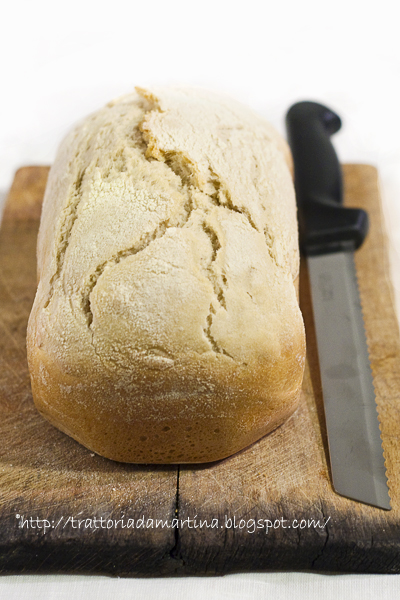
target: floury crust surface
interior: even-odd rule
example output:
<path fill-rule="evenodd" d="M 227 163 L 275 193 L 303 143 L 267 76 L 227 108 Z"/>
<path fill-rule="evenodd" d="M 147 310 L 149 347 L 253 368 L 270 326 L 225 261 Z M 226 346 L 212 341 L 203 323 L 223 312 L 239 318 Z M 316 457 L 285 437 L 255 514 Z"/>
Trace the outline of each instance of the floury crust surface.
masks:
<path fill-rule="evenodd" d="M 114 460 L 143 463 L 205 462 L 224 458 L 256 441 L 285 420 L 297 407 L 305 361 L 304 327 L 296 296 L 299 262 L 295 198 L 286 143 L 263 119 L 230 99 L 197 89 L 166 88 L 139 90 L 114 101 L 76 126 L 62 142 L 47 184 L 38 239 L 38 289 L 29 321 L 27 346 L 34 401 L 39 411 L 52 423 L 95 452 Z"/>

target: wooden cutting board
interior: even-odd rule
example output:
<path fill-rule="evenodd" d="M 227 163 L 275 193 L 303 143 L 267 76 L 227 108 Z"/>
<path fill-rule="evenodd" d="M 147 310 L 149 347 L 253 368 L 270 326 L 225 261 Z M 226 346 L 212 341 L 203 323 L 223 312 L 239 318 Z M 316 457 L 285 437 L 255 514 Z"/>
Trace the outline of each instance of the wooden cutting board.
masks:
<path fill-rule="evenodd" d="M 36 239 L 42 199 L 48 172 L 47 167 L 24 167 L 18 171 L 7 201 L 0 234 L 0 573 L 70 572 L 152 576 L 209 574 L 276 569 L 390 573 L 400 573 L 400 345 L 389 276 L 386 238 L 383 229 L 376 168 L 365 165 L 345 165 L 346 204 L 365 208 L 370 213 L 371 229 L 364 246 L 355 254 L 392 499 L 392 510 L 388 512 L 340 497 L 332 489 L 317 357 L 306 266 L 301 268 L 301 305 L 307 330 L 308 358 L 300 406 L 295 414 L 281 427 L 247 449 L 218 463 L 193 466 L 121 465 L 93 454 L 46 422 L 35 410 L 31 395 L 25 348 L 26 325 L 36 288 Z"/>

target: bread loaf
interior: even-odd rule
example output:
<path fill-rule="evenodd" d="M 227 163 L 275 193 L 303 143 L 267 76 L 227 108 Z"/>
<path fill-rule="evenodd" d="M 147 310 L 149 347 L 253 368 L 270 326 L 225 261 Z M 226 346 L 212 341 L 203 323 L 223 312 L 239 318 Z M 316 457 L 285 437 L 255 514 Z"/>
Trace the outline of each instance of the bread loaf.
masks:
<path fill-rule="evenodd" d="M 305 362 L 305 334 L 296 293 L 299 264 L 296 207 L 287 144 L 268 123 L 239 103 L 203 90 L 182 88 L 138 89 L 136 93 L 115 100 L 77 125 L 62 142 L 48 179 L 38 239 L 38 287 L 28 326 L 27 348 L 34 402 L 42 415 L 60 429 L 100 455 L 116 460 L 137 463 L 193 463 L 220 460 L 246 447 L 282 423 L 297 407 Z"/>

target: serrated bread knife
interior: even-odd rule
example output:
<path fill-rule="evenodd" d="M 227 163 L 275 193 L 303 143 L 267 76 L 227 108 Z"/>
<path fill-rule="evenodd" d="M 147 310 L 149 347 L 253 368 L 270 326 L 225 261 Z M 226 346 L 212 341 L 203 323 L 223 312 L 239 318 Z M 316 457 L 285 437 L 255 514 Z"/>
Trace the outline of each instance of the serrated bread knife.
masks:
<path fill-rule="evenodd" d="M 329 137 L 341 128 L 341 119 L 329 108 L 313 102 L 299 102 L 291 107 L 286 116 L 288 138 L 294 161 L 296 194 L 299 216 L 300 247 L 307 260 L 311 286 L 311 293 L 322 385 L 333 485 L 336 492 L 351 499 L 389 510 L 390 503 L 376 403 L 354 261 L 354 252 L 363 242 L 368 230 L 368 216 L 364 210 L 343 207 L 341 167 Z"/>

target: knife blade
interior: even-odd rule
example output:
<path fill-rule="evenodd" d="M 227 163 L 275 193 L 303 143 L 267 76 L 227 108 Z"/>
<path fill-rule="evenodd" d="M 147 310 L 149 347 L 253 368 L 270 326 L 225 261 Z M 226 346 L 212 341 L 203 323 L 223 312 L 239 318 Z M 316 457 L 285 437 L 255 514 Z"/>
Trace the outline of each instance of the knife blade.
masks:
<path fill-rule="evenodd" d="M 346 497 L 387 510 L 391 509 L 376 402 L 353 253 L 362 245 L 368 230 L 368 215 L 363 209 L 343 207 L 343 190 L 340 163 L 329 137 L 341 128 L 341 118 L 326 106 L 307 101 L 297 103 L 290 108 L 286 116 L 288 138 L 294 162 L 296 196 L 299 218 L 300 249 L 306 257 L 310 279 L 313 313 L 316 332 L 333 487 L 337 493 Z"/>

